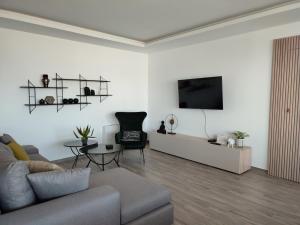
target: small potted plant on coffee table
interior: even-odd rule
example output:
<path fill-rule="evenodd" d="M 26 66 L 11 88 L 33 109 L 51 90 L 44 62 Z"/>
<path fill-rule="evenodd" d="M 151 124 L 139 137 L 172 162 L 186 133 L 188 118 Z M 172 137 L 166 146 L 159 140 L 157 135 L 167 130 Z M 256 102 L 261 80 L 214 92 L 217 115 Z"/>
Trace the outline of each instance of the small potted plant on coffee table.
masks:
<path fill-rule="evenodd" d="M 250 136 L 248 135 L 250 134 L 248 134 L 245 132 L 237 131 L 232 134 L 235 136 L 236 140 L 237 147 L 243 148 L 242 147 L 244 146 L 244 142 L 243 144 L 245 138 Z"/>
<path fill-rule="evenodd" d="M 92 136 L 94 131 L 94 130 L 95 129 L 91 130 L 91 126 L 88 126 L 84 128 L 78 127 L 80 128 L 76 127 L 78 133 L 77 135 L 75 131 L 73 131 L 73 132 L 76 138 L 81 139 L 83 147 L 84 146 L 86 146 L 88 142 L 88 139 L 94 137 Z"/>

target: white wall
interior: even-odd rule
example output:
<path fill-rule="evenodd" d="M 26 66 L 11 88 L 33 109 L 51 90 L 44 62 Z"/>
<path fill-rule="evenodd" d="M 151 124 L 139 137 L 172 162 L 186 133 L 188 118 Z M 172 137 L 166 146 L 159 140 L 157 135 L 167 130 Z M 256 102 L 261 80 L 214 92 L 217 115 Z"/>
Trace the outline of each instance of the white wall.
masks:
<path fill-rule="evenodd" d="M 223 87 L 224 111 L 210 110 L 206 110 L 207 116 L 207 126 L 208 132 L 211 136 L 237 130 L 247 131 L 251 136 L 246 143 L 253 147 L 253 166 L 266 169 L 267 163 L 268 118 L 269 106 L 271 73 L 272 51 L 272 39 L 300 34 L 300 23 L 295 23 L 214 41 L 186 47 L 155 53 L 149 54 L 149 115 L 150 113 L 149 126 L 150 129 L 157 129 L 161 120 L 163 120 L 167 114 L 172 113 L 176 114 L 179 119 L 179 126 L 176 132 L 198 136 L 205 136 L 203 128 L 204 122 L 204 118 L 201 110 L 189 109 L 178 109 L 178 103 L 177 80 L 181 79 L 223 75 Z"/>
<path fill-rule="evenodd" d="M 1 99 L 0 122 L 0 132 L 7 132 L 14 136 L 19 143 L 26 144 L 34 144 L 39 147 L 42 154 L 51 160 L 67 157 L 69 153 L 61 144 L 66 140 L 74 138 L 72 132 L 76 126 L 92 125 L 95 129 L 97 137 L 101 137 L 102 126 L 116 122 L 113 113 L 120 110 L 134 111 L 139 110 L 147 110 L 147 104 L 148 62 L 147 55 L 133 52 L 104 47 L 17 31 L 5 29 L 0 29 L 0 93 Z M 66 78 L 77 78 L 79 73 L 88 79 L 98 79 L 100 74 L 111 81 L 110 89 L 113 96 L 100 104 L 98 98 L 89 98 L 93 104 L 80 111 L 78 106 L 67 106 L 57 113 L 55 106 L 39 107 L 30 115 L 24 104 L 28 102 L 28 94 L 26 89 L 20 89 L 19 86 L 25 85 L 29 78 L 35 85 L 40 85 L 41 74 L 46 73 L 53 78 L 56 72 Z M 78 92 L 78 83 L 65 83 L 69 88 L 66 92 L 65 97 L 74 97 Z M 39 90 L 38 99 L 49 95 L 55 96 L 54 90 Z M 54 81 L 50 81 L 50 85 L 54 86 Z"/>

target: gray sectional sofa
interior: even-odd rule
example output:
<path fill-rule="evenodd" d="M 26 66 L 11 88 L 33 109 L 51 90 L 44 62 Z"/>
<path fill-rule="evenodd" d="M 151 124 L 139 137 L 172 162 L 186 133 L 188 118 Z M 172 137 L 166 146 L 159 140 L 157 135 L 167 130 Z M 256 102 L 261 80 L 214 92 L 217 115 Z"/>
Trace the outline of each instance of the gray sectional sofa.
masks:
<path fill-rule="evenodd" d="M 173 208 L 171 204 L 171 197 L 170 193 L 165 187 L 151 182 L 123 168 L 118 168 L 91 175 L 89 189 L 62 197 L 51 200 L 0 215 L 0 224 L 7 225 L 121 225 L 125 224 L 130 225 L 169 225 L 173 224 Z M 38 149 L 31 145 L 23 146 L 32 160 L 48 160 L 39 154 Z"/>

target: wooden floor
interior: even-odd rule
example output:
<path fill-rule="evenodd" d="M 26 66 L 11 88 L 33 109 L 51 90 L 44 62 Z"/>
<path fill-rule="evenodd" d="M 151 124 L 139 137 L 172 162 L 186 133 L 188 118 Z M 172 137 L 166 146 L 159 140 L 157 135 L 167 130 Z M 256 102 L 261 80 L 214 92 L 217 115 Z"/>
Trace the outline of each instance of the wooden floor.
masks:
<path fill-rule="evenodd" d="M 293 183 L 283 180 L 270 177 L 260 170 L 254 169 L 242 175 L 237 175 L 179 158 L 155 151 L 147 149 L 145 152 L 146 161 L 145 166 L 142 162 L 138 151 L 125 152 L 123 157 L 120 161 L 121 166 L 150 180 L 164 185 L 168 187 L 172 193 L 172 202 L 174 206 L 175 225 L 284 225 L 300 225 L 300 184 Z M 79 162 L 77 167 L 82 167 L 86 165 L 87 161 L 84 157 Z M 71 167 L 72 161 L 68 160 L 60 164 L 66 167 Z M 93 174 L 101 171 L 96 167 L 92 166 Z M 115 167 L 116 166 L 112 164 L 106 168 Z"/>

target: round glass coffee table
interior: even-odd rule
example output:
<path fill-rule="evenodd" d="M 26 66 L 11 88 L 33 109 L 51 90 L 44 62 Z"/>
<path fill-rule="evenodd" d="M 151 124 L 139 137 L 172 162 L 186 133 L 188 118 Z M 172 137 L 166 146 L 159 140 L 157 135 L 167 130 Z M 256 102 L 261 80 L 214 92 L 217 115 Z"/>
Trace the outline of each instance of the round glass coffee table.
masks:
<path fill-rule="evenodd" d="M 105 168 L 104 167 L 109 164 L 113 162 L 115 162 L 118 167 L 119 167 L 119 157 L 121 149 L 121 145 L 115 144 L 109 146 L 112 148 L 108 148 L 108 145 L 102 144 L 97 144 L 99 145 L 95 147 L 93 146 L 87 146 L 80 148 L 80 152 L 86 155 L 89 160 L 87 167 L 89 166 L 90 162 L 94 163 L 96 165 L 104 171 Z M 112 155 L 112 158 L 106 161 L 105 160 L 105 155 Z M 100 160 L 96 158 L 99 158 L 96 156 L 100 156 Z"/>
<path fill-rule="evenodd" d="M 85 147 L 82 144 L 81 140 L 72 140 L 74 141 L 69 141 L 65 143 L 64 144 L 65 147 L 68 147 L 75 156 L 75 158 L 72 167 L 73 169 L 77 164 L 78 158 L 83 155 L 80 151 L 80 148 Z M 97 146 L 98 144 L 97 140 L 90 140 L 89 138 L 87 145 L 88 146 Z"/>

